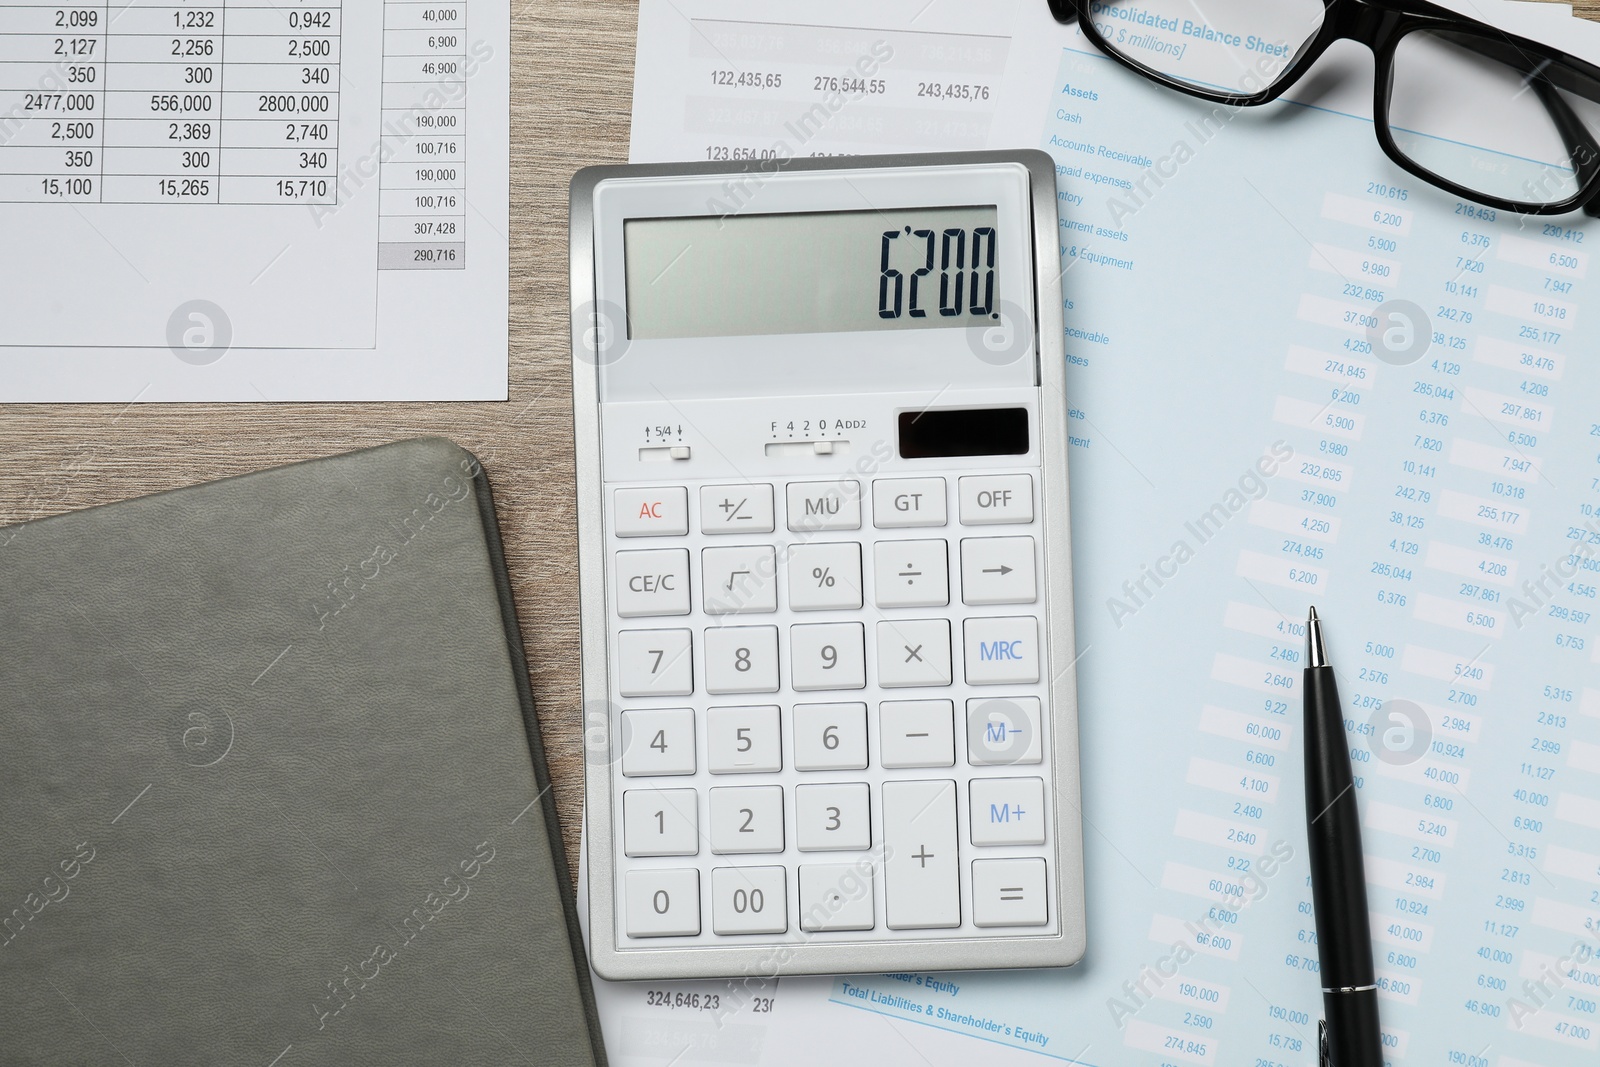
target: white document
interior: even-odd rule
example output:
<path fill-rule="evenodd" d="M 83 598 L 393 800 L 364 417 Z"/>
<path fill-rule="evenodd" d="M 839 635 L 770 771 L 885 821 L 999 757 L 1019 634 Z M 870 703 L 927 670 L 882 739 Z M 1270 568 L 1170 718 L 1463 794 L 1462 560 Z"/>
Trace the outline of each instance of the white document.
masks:
<path fill-rule="evenodd" d="M 924 148 L 1042 146 L 1059 162 L 1067 319 L 1089 952 L 1071 971 L 598 986 L 616 1063 L 1009 1063 L 1047 1058 L 1093 1066 L 1313 1064 L 1321 1004 L 1305 852 L 1299 700 L 1306 607 L 1314 602 L 1324 618 L 1356 760 L 1387 1054 L 1391 1063 L 1556 1067 L 1592 1062 L 1600 1048 L 1600 410 L 1598 224 L 1584 215 L 1519 219 L 1457 201 L 1406 174 L 1383 157 L 1371 128 L 1371 56 L 1342 47 L 1290 103 L 1229 113 L 1160 89 L 1114 65 L 1037 3 L 861 5 L 646 1 L 642 7 L 633 159 L 645 161 Z M 1552 13 L 1478 4 L 1475 14 L 1596 58 L 1600 31 Z"/>
<path fill-rule="evenodd" d="M 289 5 L 243 0 L 71 0 L 51 6 L 0 5 L 0 223 L 11 251 L 0 270 L 6 309 L 0 324 L 0 402 L 504 399 L 507 386 L 509 14 L 504 0 L 300 0 Z"/>

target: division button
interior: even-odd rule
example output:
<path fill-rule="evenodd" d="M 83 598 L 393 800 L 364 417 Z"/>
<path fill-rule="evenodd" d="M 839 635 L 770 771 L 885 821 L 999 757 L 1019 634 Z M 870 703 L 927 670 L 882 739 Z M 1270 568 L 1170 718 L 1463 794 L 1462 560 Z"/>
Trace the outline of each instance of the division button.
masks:
<path fill-rule="evenodd" d="M 874 584 L 876 605 L 880 607 L 943 607 L 949 603 L 949 587 L 947 546 L 944 540 L 877 541 L 874 551 L 875 569 Z"/>
<path fill-rule="evenodd" d="M 688 531 L 687 490 L 684 486 L 671 487 L 623 488 L 614 491 L 614 533 L 620 537 L 685 535 Z"/>
<path fill-rule="evenodd" d="M 699 872 L 694 869 L 643 869 L 630 871 L 625 875 L 626 925 L 628 936 L 633 937 L 694 936 L 701 932 L 699 889 Z"/>
<path fill-rule="evenodd" d="M 955 781 L 946 780 L 929 781 L 888 781 L 882 785 L 885 856 L 884 868 L 887 927 L 896 930 L 950 928 L 961 924 Z"/>
<path fill-rule="evenodd" d="M 972 863 L 973 923 L 979 927 L 1022 926 L 1042 926 L 1048 922 L 1047 865 L 1043 858 L 1017 858 L 1010 859 L 977 860 Z"/>

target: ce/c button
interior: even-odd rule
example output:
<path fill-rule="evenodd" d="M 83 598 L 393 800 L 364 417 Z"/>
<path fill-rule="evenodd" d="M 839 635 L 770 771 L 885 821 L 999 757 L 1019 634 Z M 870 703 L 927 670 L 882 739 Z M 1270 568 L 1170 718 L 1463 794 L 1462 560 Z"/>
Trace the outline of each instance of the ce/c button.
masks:
<path fill-rule="evenodd" d="M 686 549 L 620 551 L 616 553 L 616 600 L 618 615 L 625 618 L 653 616 L 684 615 L 690 612 L 690 596 L 688 576 L 688 553 Z"/>

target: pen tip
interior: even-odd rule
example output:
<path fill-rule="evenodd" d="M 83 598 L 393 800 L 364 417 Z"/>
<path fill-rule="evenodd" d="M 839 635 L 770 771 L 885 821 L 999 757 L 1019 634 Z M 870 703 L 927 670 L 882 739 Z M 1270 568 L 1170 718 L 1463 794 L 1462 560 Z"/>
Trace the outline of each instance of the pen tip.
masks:
<path fill-rule="evenodd" d="M 1310 608 L 1306 630 L 1308 667 L 1321 667 L 1327 664 L 1326 654 L 1319 617 L 1314 606 Z"/>

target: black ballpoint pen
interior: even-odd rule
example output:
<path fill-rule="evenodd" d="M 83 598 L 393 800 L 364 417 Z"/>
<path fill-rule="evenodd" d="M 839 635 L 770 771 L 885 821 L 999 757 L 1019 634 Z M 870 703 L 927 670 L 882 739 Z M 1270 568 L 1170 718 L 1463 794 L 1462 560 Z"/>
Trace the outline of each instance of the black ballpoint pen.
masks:
<path fill-rule="evenodd" d="M 1319 619 L 1313 606 L 1307 624 L 1308 661 L 1303 674 L 1307 825 L 1311 880 L 1325 1016 L 1319 1027 L 1319 1056 L 1322 1067 L 1383 1067 L 1375 971 L 1358 811 L 1346 731 L 1333 669 L 1328 665 Z"/>

